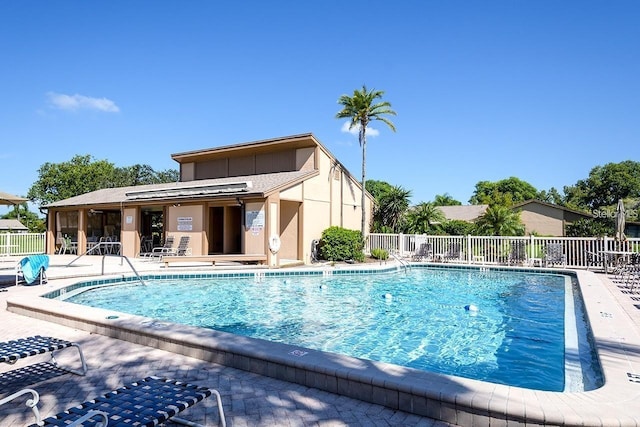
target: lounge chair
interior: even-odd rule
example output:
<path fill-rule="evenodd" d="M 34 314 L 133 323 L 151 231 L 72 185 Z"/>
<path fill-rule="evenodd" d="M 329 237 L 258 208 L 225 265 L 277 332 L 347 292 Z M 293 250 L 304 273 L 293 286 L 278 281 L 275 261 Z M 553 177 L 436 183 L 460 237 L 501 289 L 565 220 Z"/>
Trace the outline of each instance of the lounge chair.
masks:
<path fill-rule="evenodd" d="M 520 240 L 515 240 L 510 242 L 510 250 L 508 258 L 508 265 L 523 265 L 523 266 L 527 264 L 526 241 Z"/>
<path fill-rule="evenodd" d="M 183 256 L 191 255 L 191 248 L 189 247 L 190 237 L 188 236 L 181 236 L 178 246 L 175 248 L 175 252 L 170 255 Z"/>
<path fill-rule="evenodd" d="M 16 281 L 16 285 L 23 283 L 30 285 L 38 283 L 39 285 L 47 282 L 46 270 L 49 268 L 49 255 L 31 255 L 21 259 L 15 268 Z"/>
<path fill-rule="evenodd" d="M 225 427 L 226 422 L 220 394 L 216 390 L 170 379 L 154 377 L 147 377 L 69 409 L 51 417 L 40 420 L 37 409 L 34 413 L 37 422 L 29 427 L 50 426 L 79 426 L 98 425 L 105 426 L 113 424 L 115 426 L 158 426 L 168 421 L 191 426 L 201 425 L 175 416 L 213 394 L 216 396 L 219 415 L 219 424 Z M 103 424 L 97 424 L 95 418 L 99 418 Z M 207 425 L 212 425 L 208 419 Z"/>
<path fill-rule="evenodd" d="M 160 262 L 166 257 L 180 257 L 184 256 L 191 255 L 192 252 L 189 246 L 190 238 L 189 236 L 181 236 L 178 246 L 169 250 L 162 251 L 158 258 Z"/>
<path fill-rule="evenodd" d="M 461 244 L 458 242 L 452 242 L 449 246 L 447 252 L 438 255 L 439 259 L 444 262 L 455 261 L 459 261 L 461 257 Z"/>
<path fill-rule="evenodd" d="M 0 392 L 11 392 L 23 388 L 25 384 L 31 384 L 69 373 L 84 376 L 88 369 L 80 346 L 75 343 L 57 338 L 41 336 L 33 336 L 0 343 L 0 363 L 5 363 L 11 365 L 15 364 L 18 360 L 50 353 L 50 361 L 29 364 L 0 373 Z M 79 367 L 63 366 L 57 362 L 55 356 L 71 346 L 77 350 Z"/>
<path fill-rule="evenodd" d="M 543 263 L 546 268 L 548 266 L 561 265 L 566 268 L 566 256 L 563 252 L 563 243 L 547 243 L 545 250 L 545 254 L 543 259 Z"/>
<path fill-rule="evenodd" d="M 139 254 L 142 257 L 148 258 L 149 257 L 153 258 L 154 257 L 160 257 L 164 254 L 172 253 L 174 241 L 174 236 L 169 235 L 165 238 L 164 245 L 159 247 L 155 247 L 149 252 Z"/>
<path fill-rule="evenodd" d="M 424 242 L 426 243 L 420 243 L 415 252 L 412 256 L 412 261 L 430 261 L 433 257 L 433 244 Z"/>

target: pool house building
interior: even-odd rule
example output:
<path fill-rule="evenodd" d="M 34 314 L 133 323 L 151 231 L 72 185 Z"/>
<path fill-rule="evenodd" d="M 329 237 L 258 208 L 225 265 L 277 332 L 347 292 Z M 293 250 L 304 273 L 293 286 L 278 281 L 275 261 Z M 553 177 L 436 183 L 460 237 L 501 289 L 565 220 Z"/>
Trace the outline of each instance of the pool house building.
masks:
<path fill-rule="evenodd" d="M 361 206 L 362 186 L 313 134 L 304 134 L 178 153 L 171 156 L 179 165 L 180 181 L 173 183 L 102 189 L 48 204 L 46 253 L 55 253 L 65 242 L 72 242 L 70 247 L 80 255 L 100 242 L 118 242 L 117 247 L 125 256 L 132 257 L 150 251 L 152 247 L 161 245 L 169 235 L 177 241 L 186 236 L 190 252 L 193 256 L 218 255 L 233 260 L 256 262 L 278 267 L 283 260 L 310 263 L 313 241 L 320 238 L 326 227 L 337 226 L 359 230 L 363 207 L 369 222 L 373 206 L 373 197 L 366 192 L 366 206 Z"/>

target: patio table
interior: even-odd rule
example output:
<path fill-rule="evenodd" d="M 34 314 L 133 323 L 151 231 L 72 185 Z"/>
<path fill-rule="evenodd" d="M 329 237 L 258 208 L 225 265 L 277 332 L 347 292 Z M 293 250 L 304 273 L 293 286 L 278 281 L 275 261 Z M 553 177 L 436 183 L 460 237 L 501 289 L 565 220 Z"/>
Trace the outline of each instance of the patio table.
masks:
<path fill-rule="evenodd" d="M 600 251 L 599 253 L 603 255 L 603 266 L 605 274 L 608 274 L 609 255 L 611 255 L 617 260 L 622 257 L 631 257 L 629 256 L 634 255 L 638 252 L 622 251 L 617 251 L 607 250 L 605 251 Z"/>

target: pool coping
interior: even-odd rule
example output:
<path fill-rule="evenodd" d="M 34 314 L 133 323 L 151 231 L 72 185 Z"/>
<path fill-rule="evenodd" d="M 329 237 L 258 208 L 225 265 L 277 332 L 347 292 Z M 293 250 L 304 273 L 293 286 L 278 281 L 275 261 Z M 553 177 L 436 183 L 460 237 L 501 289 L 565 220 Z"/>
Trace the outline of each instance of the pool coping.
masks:
<path fill-rule="evenodd" d="M 63 301 L 31 296 L 17 296 L 7 299 L 7 309 L 12 312 L 115 338 L 124 340 L 296 383 L 464 426 L 509 425 L 515 424 L 577 426 L 640 426 L 640 414 L 637 407 L 640 396 L 640 382 L 633 382 L 629 374 L 640 375 L 640 333 L 597 276 L 593 272 L 568 270 L 547 270 L 554 272 L 575 274 L 579 282 L 606 383 L 596 390 L 581 392 L 549 392 L 496 384 L 408 368 L 231 334 L 161 321 L 90 307 L 80 307 Z M 321 271 L 301 268 L 273 271 L 274 275 L 309 274 L 349 274 L 352 270 L 377 272 L 395 270 L 387 266 L 367 266 L 366 269 L 329 269 Z M 63 281 L 52 289 L 59 289 L 84 280 Z M 260 270 L 258 274 L 271 275 L 269 270 Z M 515 267 L 500 267 L 499 270 L 522 269 Z M 457 265 L 449 268 L 470 268 Z M 237 274 L 249 274 L 245 269 Z"/>

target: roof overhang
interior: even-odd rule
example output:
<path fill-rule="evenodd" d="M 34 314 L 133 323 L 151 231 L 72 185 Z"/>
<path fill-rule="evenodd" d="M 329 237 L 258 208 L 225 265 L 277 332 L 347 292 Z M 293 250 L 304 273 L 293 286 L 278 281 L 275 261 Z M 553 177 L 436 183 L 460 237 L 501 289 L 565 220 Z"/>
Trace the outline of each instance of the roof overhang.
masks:
<path fill-rule="evenodd" d="M 172 159 L 181 164 L 196 161 L 206 161 L 224 157 L 243 156 L 249 153 L 255 154 L 272 151 L 280 146 L 285 146 L 288 148 L 293 148 L 314 147 L 320 144 L 311 133 L 303 134 L 243 143 L 230 145 L 213 148 L 190 151 L 179 153 L 175 153 L 171 155 Z"/>
<path fill-rule="evenodd" d="M 168 199 L 185 198 L 195 198 L 199 197 L 231 194 L 244 193 L 249 192 L 252 188 L 252 181 L 243 181 L 241 182 L 233 182 L 210 185 L 174 187 L 168 188 L 142 190 L 140 191 L 132 191 L 125 193 L 127 200 L 133 201 L 136 200 L 156 200 L 160 199 L 164 200 Z"/>

